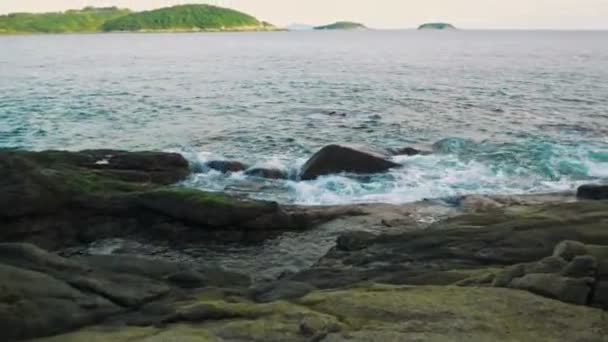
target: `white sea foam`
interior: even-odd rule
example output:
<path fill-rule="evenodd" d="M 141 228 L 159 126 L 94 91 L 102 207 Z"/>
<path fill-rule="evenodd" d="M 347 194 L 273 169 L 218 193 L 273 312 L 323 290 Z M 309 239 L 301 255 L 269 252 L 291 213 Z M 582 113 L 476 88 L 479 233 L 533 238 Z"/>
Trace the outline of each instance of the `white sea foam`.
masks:
<path fill-rule="evenodd" d="M 469 194 L 517 194 L 573 190 L 578 186 L 593 179 L 608 177 L 608 163 L 587 158 L 588 153 L 547 153 L 547 160 L 533 160 L 535 166 L 530 168 L 527 161 L 504 159 L 504 152 L 499 151 L 489 155 L 494 158 L 501 158 L 495 163 L 490 159 L 463 158 L 457 154 L 442 154 L 411 156 L 398 156 L 393 159 L 404 166 L 383 174 L 367 175 L 338 174 L 325 176 L 309 181 L 298 181 L 296 175 L 307 158 L 288 158 L 284 156 L 270 156 L 253 165 L 257 167 L 275 168 L 288 171 L 291 179 L 284 181 L 256 179 L 247 176 L 242 172 L 224 174 L 214 170 L 205 169 L 191 176 L 185 185 L 202 189 L 216 191 L 232 191 L 246 194 L 254 198 L 307 205 L 362 203 L 372 203 L 379 202 L 400 204 L 428 199 L 447 198 Z M 184 155 L 195 165 L 202 165 L 209 160 L 221 160 L 226 158 L 210 152 L 191 152 Z M 550 170 L 547 174 L 542 173 L 545 169 Z M 546 167 L 541 167 L 542 163 L 546 163 Z"/>

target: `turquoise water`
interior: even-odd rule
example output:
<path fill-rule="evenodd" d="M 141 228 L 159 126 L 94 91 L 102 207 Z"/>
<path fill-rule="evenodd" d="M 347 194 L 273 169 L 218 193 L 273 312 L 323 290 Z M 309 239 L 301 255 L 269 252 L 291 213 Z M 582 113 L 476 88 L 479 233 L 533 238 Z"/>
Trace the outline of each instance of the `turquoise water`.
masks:
<path fill-rule="evenodd" d="M 516 194 L 574 189 L 578 184 L 608 179 L 608 43 L 608 32 L 549 32 L 469 31 L 441 32 L 393 31 L 359 31 L 355 32 L 309 32 L 0 36 L 0 146 L 33 149 L 64 149 L 105 148 L 181 151 L 196 165 L 212 159 L 238 159 L 250 164 L 283 168 L 293 176 L 291 181 L 271 181 L 247 177 L 242 174 L 225 175 L 202 169 L 183 185 L 293 203 L 405 202 L 470 193 Z M 319 148 L 330 143 L 351 143 L 382 148 L 412 146 L 436 150 L 433 155 L 395 158 L 404 167 L 385 174 L 370 176 L 335 175 L 304 183 L 294 180 L 300 165 Z"/>

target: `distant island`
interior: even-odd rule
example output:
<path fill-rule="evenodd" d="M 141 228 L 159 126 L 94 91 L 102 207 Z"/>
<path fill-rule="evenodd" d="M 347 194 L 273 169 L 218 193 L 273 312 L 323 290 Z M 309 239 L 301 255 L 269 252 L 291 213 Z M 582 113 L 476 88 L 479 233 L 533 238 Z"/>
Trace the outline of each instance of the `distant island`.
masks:
<path fill-rule="evenodd" d="M 16 13 L 0 16 L 0 33 L 55 33 L 96 32 L 100 31 L 104 23 L 110 20 L 130 14 L 130 10 L 115 8 L 117 7 L 97 8 L 88 7 L 81 10 L 69 10 L 65 12 L 47 13 Z"/>
<path fill-rule="evenodd" d="M 368 28 L 364 25 L 360 23 L 345 21 L 341 21 L 332 24 L 321 26 L 314 27 L 315 30 L 351 30 L 362 29 L 366 29 Z"/>
<path fill-rule="evenodd" d="M 421 30 L 444 30 L 455 29 L 455 28 L 452 24 L 446 23 L 426 23 L 424 24 L 419 26 L 418 29 Z"/>
<path fill-rule="evenodd" d="M 28 13 L 17 13 L 0 16 L 0 33 L 76 33 L 99 32 L 179 32 L 202 31 L 265 31 L 278 30 L 275 26 L 261 21 L 250 15 L 235 10 L 209 5 L 180 5 L 148 11 L 138 12 L 113 7 L 103 8 L 95 8 L 89 7 L 82 10 L 70 10 L 65 12 L 36 14 Z"/>

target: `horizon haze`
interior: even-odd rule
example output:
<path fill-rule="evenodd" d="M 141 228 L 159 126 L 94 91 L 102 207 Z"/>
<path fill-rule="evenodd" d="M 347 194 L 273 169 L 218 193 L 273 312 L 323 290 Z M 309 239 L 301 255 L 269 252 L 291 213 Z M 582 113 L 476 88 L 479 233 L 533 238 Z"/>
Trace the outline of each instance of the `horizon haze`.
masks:
<path fill-rule="evenodd" d="M 206 1 L 128 0 L 49 0 L 42 4 L 37 0 L 8 0 L 0 3 L 0 13 L 64 11 L 70 9 L 78 9 L 88 6 L 100 7 L 113 6 L 135 10 L 145 10 L 182 4 L 204 3 L 237 9 L 279 26 L 287 26 L 294 23 L 303 23 L 313 25 L 320 25 L 342 20 L 361 22 L 369 27 L 383 29 L 413 28 L 425 22 L 449 22 L 460 28 L 469 29 L 547 29 L 570 30 L 608 30 L 608 0 L 464 0 L 456 2 L 441 0 L 362 0 L 358 1 L 346 0 L 334 0 L 330 3 L 319 0 L 310 0 L 305 2 L 293 0 L 210 0 Z"/>

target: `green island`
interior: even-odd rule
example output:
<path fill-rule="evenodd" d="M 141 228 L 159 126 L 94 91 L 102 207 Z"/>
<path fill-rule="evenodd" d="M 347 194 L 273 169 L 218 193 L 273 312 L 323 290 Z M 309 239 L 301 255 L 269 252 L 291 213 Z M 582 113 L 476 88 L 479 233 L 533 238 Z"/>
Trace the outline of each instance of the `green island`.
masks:
<path fill-rule="evenodd" d="M 81 10 L 69 10 L 65 12 L 45 13 L 36 14 L 32 13 L 16 13 L 0 16 L 0 33 L 10 34 L 21 33 L 80 33 L 103 32 L 184 32 L 207 31 L 267 31 L 278 30 L 273 25 L 259 20 L 252 16 L 235 10 L 209 5 L 180 5 L 176 6 L 141 12 L 133 12 L 127 9 L 120 9 L 115 7 L 99 8 L 88 7 Z"/>
<path fill-rule="evenodd" d="M 452 24 L 446 23 L 426 23 L 421 25 L 417 28 L 420 30 L 451 30 L 456 29 Z"/>
<path fill-rule="evenodd" d="M 0 33 L 64 33 L 87 32 L 96 32 L 100 31 L 103 24 L 108 21 L 132 13 L 126 9 L 119 9 L 115 7 L 97 8 L 88 7 L 81 10 L 69 10 L 65 12 L 43 13 L 14 13 L 0 16 Z"/>
<path fill-rule="evenodd" d="M 353 30 L 366 29 L 368 28 L 364 25 L 360 23 L 345 21 L 341 21 L 332 24 L 321 26 L 314 27 L 315 30 Z"/>

